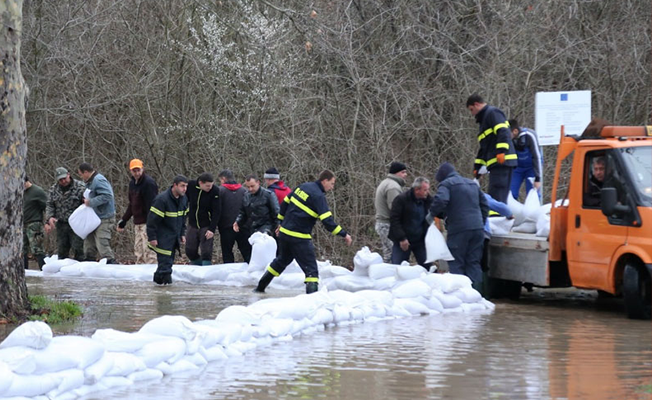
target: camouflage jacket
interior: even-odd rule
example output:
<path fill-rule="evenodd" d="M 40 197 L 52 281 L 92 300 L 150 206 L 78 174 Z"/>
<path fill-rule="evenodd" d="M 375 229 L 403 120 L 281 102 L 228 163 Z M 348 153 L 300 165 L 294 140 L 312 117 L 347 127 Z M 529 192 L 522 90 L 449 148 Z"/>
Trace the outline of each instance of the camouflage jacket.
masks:
<path fill-rule="evenodd" d="M 46 221 L 53 217 L 62 222 L 67 222 L 69 217 L 83 201 L 83 194 L 86 188 L 83 182 L 73 179 L 70 185 L 65 191 L 58 183 L 53 184 L 50 189 L 46 205 L 45 216 Z"/>

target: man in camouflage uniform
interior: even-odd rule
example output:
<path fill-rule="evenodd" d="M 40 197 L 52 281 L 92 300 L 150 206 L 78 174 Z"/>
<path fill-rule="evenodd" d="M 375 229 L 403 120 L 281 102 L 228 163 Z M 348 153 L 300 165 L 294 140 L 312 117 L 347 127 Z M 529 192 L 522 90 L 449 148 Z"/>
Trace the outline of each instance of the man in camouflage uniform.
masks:
<path fill-rule="evenodd" d="M 43 213 L 46 207 L 47 195 L 42 188 L 32 183 L 26 175 L 24 185 L 23 210 L 23 252 L 25 269 L 28 269 L 28 254 L 31 253 L 37 261 L 41 270 L 44 263 L 45 253 L 43 247 Z"/>
<path fill-rule="evenodd" d="M 69 257 L 70 249 L 72 248 L 75 259 L 80 261 L 84 259 L 83 244 L 83 240 L 75 234 L 67 221 L 70 216 L 83 202 L 83 194 L 85 190 L 85 185 L 80 181 L 72 178 L 67 170 L 63 166 L 55 169 L 55 179 L 58 181 L 51 186 L 46 206 L 45 217 L 46 219 L 45 230 L 48 234 L 52 229 L 56 229 L 58 250 L 57 253 L 60 259 Z"/>

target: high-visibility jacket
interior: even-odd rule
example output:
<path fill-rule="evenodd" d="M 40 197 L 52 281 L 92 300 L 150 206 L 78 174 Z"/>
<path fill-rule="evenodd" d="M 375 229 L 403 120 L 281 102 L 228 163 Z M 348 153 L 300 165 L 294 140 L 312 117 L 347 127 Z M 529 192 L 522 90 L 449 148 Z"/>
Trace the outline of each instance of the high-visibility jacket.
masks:
<path fill-rule="evenodd" d="M 155 198 L 148 215 L 147 224 L 147 231 L 148 241 L 158 240 L 157 246 L 148 245 L 149 248 L 160 254 L 165 255 L 172 256 L 175 249 L 180 248 L 180 238 L 185 235 L 185 219 L 189 211 L 188 206 L 188 200 L 185 195 L 178 198 L 174 197 L 170 188 L 160 194 Z"/>
<path fill-rule="evenodd" d="M 494 166 L 499 165 L 497 158 L 497 154 L 505 153 L 505 162 L 501 165 L 512 167 L 517 166 L 517 157 L 511 137 L 509 126 L 504 114 L 500 109 L 487 105 L 475 115 L 476 121 L 479 125 L 479 129 L 478 140 L 480 147 L 475 160 L 474 166 L 474 170 L 477 171 L 484 165 L 490 171 Z"/>
<path fill-rule="evenodd" d="M 280 232 L 289 236 L 304 239 L 311 239 L 311 232 L 317 220 L 320 220 L 326 229 L 334 235 L 339 235 L 343 237 L 347 235 L 346 231 L 339 225 L 335 222 L 331 212 L 326 201 L 324 188 L 319 181 L 314 182 L 307 182 L 301 185 L 285 197 L 280 209 L 278 217 L 281 221 Z"/>

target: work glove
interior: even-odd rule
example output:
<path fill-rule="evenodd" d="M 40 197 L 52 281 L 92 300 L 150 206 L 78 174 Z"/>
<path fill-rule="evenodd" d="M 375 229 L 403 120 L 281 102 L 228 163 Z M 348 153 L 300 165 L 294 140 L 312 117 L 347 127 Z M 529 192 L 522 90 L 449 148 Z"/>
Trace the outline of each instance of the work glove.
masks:
<path fill-rule="evenodd" d="M 504 153 L 500 153 L 496 155 L 497 161 L 497 162 L 502 165 L 505 161 L 505 155 Z"/>

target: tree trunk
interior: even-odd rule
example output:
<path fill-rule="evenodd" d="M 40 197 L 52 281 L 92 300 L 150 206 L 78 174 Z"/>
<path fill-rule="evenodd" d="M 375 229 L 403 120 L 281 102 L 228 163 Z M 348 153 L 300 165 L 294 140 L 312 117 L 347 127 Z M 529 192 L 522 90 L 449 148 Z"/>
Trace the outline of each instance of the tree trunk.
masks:
<path fill-rule="evenodd" d="M 0 317 L 7 318 L 20 317 L 26 313 L 28 303 L 23 261 L 21 257 L 23 228 L 23 188 L 26 153 L 26 133 L 25 112 L 26 88 L 20 66 L 20 47 L 22 24 L 22 0 L 1 0 L 0 5 L 0 86 L 0 258 Z"/>

